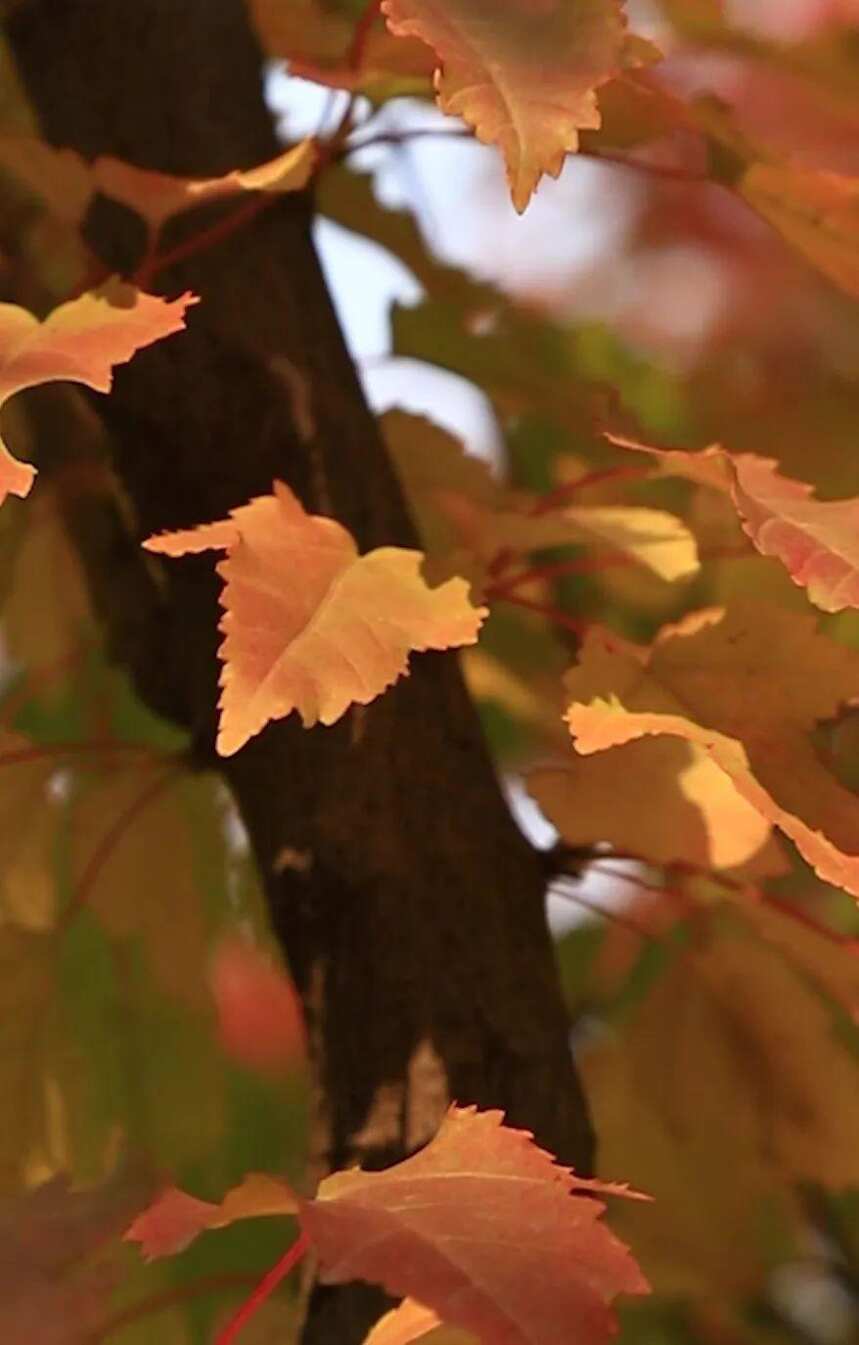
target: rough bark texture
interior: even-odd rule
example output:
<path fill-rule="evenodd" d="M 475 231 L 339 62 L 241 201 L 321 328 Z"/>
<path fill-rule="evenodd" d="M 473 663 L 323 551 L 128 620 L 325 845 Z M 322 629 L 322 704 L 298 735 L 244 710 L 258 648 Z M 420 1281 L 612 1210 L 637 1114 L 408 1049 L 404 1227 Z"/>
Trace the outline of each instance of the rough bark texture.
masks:
<path fill-rule="evenodd" d="M 543 915 L 544 869 L 509 817 L 453 655 L 415 656 L 411 676 L 366 709 L 353 711 L 336 726 L 305 731 L 292 720 L 273 725 L 222 767 L 235 792 L 260 862 L 273 920 L 308 1007 L 318 1076 L 317 1163 L 387 1163 L 430 1138 L 448 1099 L 499 1107 L 579 1171 L 590 1167 L 592 1135 L 568 1050 L 567 1029 Z M 413 530 L 343 342 L 312 244 L 310 201 L 289 197 L 261 214 L 240 233 L 159 276 L 157 289 L 172 295 L 188 287 L 202 297 L 185 333 L 142 353 L 118 376 L 112 397 L 99 405 L 139 535 L 214 519 L 282 477 L 313 511 L 333 514 L 354 532 L 361 546 L 414 543 Z M 106 151 L 142 166 L 202 177 L 263 161 L 277 149 L 259 85 L 261 60 L 238 0 L 19 0 L 6 24 L 16 59 L 48 140 L 94 155 Z M 216 693 L 216 589 L 209 557 L 164 565 L 154 587 L 109 528 L 101 550 L 88 543 L 95 590 L 114 642 L 149 704 L 192 730 L 198 759 L 211 762 Z M 380 1309 L 375 1293 L 358 1286 L 315 1292 L 305 1336 L 307 1345 L 353 1345 Z M 138 258 L 142 239 L 137 220 L 102 202 L 89 219 L 89 240 L 108 264 L 126 272 Z M 181 229 L 197 231 L 213 216 L 198 211 Z M 111 547 L 123 561 L 111 573 Z"/>

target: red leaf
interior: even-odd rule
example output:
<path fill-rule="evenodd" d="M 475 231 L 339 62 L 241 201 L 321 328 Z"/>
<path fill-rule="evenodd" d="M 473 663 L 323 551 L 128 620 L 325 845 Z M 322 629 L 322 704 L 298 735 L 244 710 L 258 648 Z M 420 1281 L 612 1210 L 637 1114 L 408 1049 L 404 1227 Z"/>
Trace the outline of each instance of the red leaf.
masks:
<path fill-rule="evenodd" d="M 382 1285 L 391 1295 L 415 1297 L 451 1325 L 464 1327 L 492 1345 L 549 1345 L 566 1338 L 574 1322 L 578 1345 L 594 1345 L 611 1337 L 617 1326 L 609 1303 L 618 1293 L 645 1294 L 649 1289 L 630 1253 L 599 1220 L 605 1206 L 593 1194 L 636 1195 L 628 1189 L 580 1179 L 533 1143 L 531 1134 L 502 1126 L 502 1112 L 451 1107 L 436 1137 L 418 1154 L 382 1172 L 338 1172 L 321 1183 L 316 1200 L 302 1203 L 300 1216 L 319 1253 L 323 1281 L 337 1284 L 357 1277 Z"/>
<path fill-rule="evenodd" d="M 214 955 L 209 972 L 209 982 L 217 1009 L 219 1037 L 226 1053 L 242 1064 L 261 1072 L 278 1072 L 302 1059 L 304 1051 L 304 1031 L 301 1007 L 290 979 L 259 950 L 241 938 L 224 940 Z"/>
<path fill-rule="evenodd" d="M 136 1217 L 124 1234 L 124 1240 L 140 1242 L 144 1259 L 149 1260 L 178 1253 L 183 1250 L 203 1231 L 213 1226 L 213 1221 L 219 1212 L 219 1206 L 196 1198 L 175 1187 L 169 1187 L 164 1190 L 145 1211 Z"/>
<path fill-rule="evenodd" d="M 290 1187 L 280 1178 L 266 1174 L 253 1173 L 246 1176 L 240 1185 L 228 1191 L 220 1205 L 200 1200 L 175 1187 L 166 1188 L 129 1226 L 123 1236 L 124 1240 L 139 1242 L 145 1259 L 150 1260 L 179 1253 L 192 1243 L 202 1232 L 248 1218 L 290 1215 L 296 1213 L 297 1203 Z"/>

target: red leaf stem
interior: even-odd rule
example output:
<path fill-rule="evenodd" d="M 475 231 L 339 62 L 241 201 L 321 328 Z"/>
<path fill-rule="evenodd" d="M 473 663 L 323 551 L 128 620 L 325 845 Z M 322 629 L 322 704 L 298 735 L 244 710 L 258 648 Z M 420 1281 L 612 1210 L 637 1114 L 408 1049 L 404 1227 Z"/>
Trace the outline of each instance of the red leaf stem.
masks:
<path fill-rule="evenodd" d="M 582 636 L 586 633 L 590 623 L 572 617 L 562 611 L 557 607 L 532 600 L 515 593 L 504 593 L 499 595 L 497 600 L 534 611 L 546 617 L 555 624 Z"/>
<path fill-rule="evenodd" d="M 216 1338 L 214 1345 L 232 1345 L 242 1329 L 257 1310 L 271 1295 L 280 1283 L 303 1258 L 309 1248 L 309 1238 L 303 1231 L 299 1237 L 259 1282 L 247 1299 L 241 1304 L 239 1308 Z"/>

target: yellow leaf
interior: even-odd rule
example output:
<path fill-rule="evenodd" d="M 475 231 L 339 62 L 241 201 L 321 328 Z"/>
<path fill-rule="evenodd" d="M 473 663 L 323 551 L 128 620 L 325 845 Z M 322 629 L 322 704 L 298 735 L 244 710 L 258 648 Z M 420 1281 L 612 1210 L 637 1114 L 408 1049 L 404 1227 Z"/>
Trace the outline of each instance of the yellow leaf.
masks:
<path fill-rule="evenodd" d="M 603 755 L 576 757 L 564 764 L 532 770 L 527 781 L 529 791 L 566 842 L 574 846 L 605 842 L 657 864 L 683 862 L 710 869 L 741 869 L 745 877 L 772 876 L 787 868 L 771 835 L 771 823 L 743 797 L 701 746 L 677 740 L 649 738 L 628 743 Z"/>
<path fill-rule="evenodd" d="M 366 1336 L 363 1345 L 407 1345 L 417 1339 L 423 1340 L 425 1345 L 480 1345 L 473 1333 L 442 1324 L 436 1313 L 414 1299 L 406 1298 L 397 1307 L 383 1316 Z"/>
<path fill-rule="evenodd" d="M 830 774 L 818 758 L 809 735 L 817 721 L 830 718 L 856 691 L 859 655 L 817 633 L 814 618 L 768 606 L 738 603 L 735 608 L 693 614 L 678 626 L 665 628 L 650 651 L 627 646 L 609 636 L 594 632 L 585 643 L 580 664 L 565 679 L 573 700 L 565 716 L 579 753 L 590 754 L 649 735 L 666 734 L 686 739 L 703 749 L 747 803 L 791 838 L 821 878 L 859 895 L 859 801 Z"/>
<path fill-rule="evenodd" d="M 99 288 L 55 308 L 42 323 L 28 310 L 13 304 L 0 304 L 0 405 L 19 391 L 55 380 L 77 381 L 105 394 L 111 388 L 113 366 L 127 361 L 138 349 L 183 328 L 185 309 L 196 300 L 188 294 L 171 301 L 140 293 L 132 286 L 114 280 Z M 9 493 L 24 497 L 30 492 L 36 469 L 13 458 L 0 438 L 0 504 Z"/>

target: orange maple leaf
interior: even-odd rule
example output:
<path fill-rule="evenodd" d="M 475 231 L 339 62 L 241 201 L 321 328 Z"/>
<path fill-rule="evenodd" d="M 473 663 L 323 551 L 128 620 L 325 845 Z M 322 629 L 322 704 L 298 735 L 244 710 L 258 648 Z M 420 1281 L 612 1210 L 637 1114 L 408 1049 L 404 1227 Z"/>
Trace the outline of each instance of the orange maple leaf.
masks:
<path fill-rule="evenodd" d="M 97 289 L 57 307 L 41 322 L 25 308 L 10 304 L 0 304 L 0 406 L 16 392 L 54 380 L 68 380 L 81 383 L 106 394 L 111 388 L 113 366 L 128 361 L 138 349 L 182 329 L 187 308 L 198 300 L 188 293 L 172 301 L 141 293 L 131 286 L 114 279 Z M 14 458 L 0 439 L 0 504 L 10 493 L 23 497 L 29 493 L 36 473 L 33 467 Z"/>
<path fill-rule="evenodd" d="M 777 461 L 750 453 L 734 454 L 716 444 L 698 452 L 650 447 L 616 435 L 606 436 L 616 445 L 652 455 L 663 473 L 680 475 L 731 495 L 744 530 L 760 553 L 781 560 L 795 584 L 806 588 L 809 599 L 824 611 L 834 612 L 859 605 L 859 498 L 824 502 L 815 499 L 812 486 L 780 475 Z"/>
<path fill-rule="evenodd" d="M 559 3 L 555 0 L 381 0 L 390 31 L 402 37 L 418 37 L 434 49 L 441 64 L 434 77 L 440 108 L 469 122 L 482 142 L 499 144 L 505 160 L 514 207 L 522 213 L 544 172 L 557 178 L 567 152 L 577 150 L 579 130 L 600 127 L 595 90 L 625 68 L 653 58 L 654 48 L 627 37 L 620 0 L 578 0 L 574 3 Z"/>
<path fill-rule="evenodd" d="M 298 710 L 305 726 L 335 723 L 352 704 L 368 704 L 407 671 L 409 652 L 456 647 L 474 642 L 487 610 L 470 605 L 467 582 L 457 577 L 432 590 L 421 577 L 422 552 L 383 546 L 360 557 L 352 535 L 333 519 L 308 514 L 286 485 L 275 481 L 272 493 L 233 510 L 227 520 L 150 538 L 144 544 L 149 550 L 174 557 L 211 549 L 225 549 L 228 555 L 216 568 L 224 583 L 221 598 L 225 613 L 219 626 L 225 637 L 219 651 L 223 662 L 217 751 L 224 756 L 236 752 L 269 721 Z"/>
<path fill-rule="evenodd" d="M 565 1338 L 573 1322 L 580 1345 L 600 1345 L 617 1330 L 611 1302 L 619 1293 L 644 1294 L 650 1289 L 627 1247 L 599 1220 L 606 1207 L 597 1196 L 612 1195 L 648 1199 L 626 1186 L 579 1178 L 534 1143 L 531 1133 L 503 1126 L 503 1112 L 452 1105 L 432 1141 L 417 1154 L 381 1172 L 341 1171 L 321 1181 L 315 1200 L 297 1200 L 299 1219 L 318 1256 L 324 1283 L 339 1283 L 358 1278 L 382 1285 L 390 1294 L 418 1299 L 407 1313 L 413 1327 L 429 1329 L 439 1320 L 498 1345 L 544 1345 Z M 171 1188 L 134 1221 L 124 1237 L 140 1242 L 149 1258 L 179 1251 L 202 1230 L 260 1214 L 289 1214 L 295 1207 L 290 1189 L 277 1179 L 252 1174 L 217 1207 Z"/>

